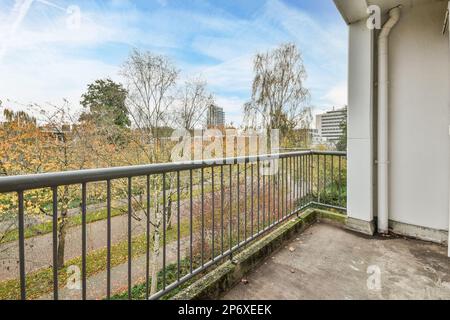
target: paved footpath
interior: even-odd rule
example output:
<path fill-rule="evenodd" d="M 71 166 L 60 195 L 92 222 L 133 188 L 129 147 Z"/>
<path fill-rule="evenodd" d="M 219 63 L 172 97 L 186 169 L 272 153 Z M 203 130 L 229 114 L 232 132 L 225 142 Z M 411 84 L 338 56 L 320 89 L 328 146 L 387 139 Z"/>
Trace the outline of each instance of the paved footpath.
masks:
<path fill-rule="evenodd" d="M 98 300 L 106 298 L 107 274 L 106 270 L 105 270 L 92 276 L 87 279 L 87 300 Z M 127 262 L 111 268 L 111 290 L 112 294 L 126 291 L 128 286 L 128 262 Z M 144 283 L 146 278 L 146 255 L 142 255 L 132 260 L 132 276 L 131 278 L 133 286 L 139 284 Z M 59 300 L 81 300 L 81 289 L 70 289 L 66 286 L 59 289 Z M 167 245 L 166 265 L 176 263 L 177 255 L 177 242 L 175 241 Z M 183 238 L 180 242 L 180 259 L 184 259 L 189 243 L 189 238 Z M 53 299 L 53 293 L 40 297 L 39 300 L 49 300 Z M 162 270 L 162 249 L 161 249 L 158 261 L 159 266 L 158 270 Z M 152 261 L 152 257 L 150 254 L 150 261 Z"/>
<path fill-rule="evenodd" d="M 53 262 L 52 251 L 52 234 L 51 233 L 40 236 L 25 239 L 25 256 L 26 260 L 25 267 L 27 273 L 52 266 Z M 0 245 L 0 281 L 18 278 L 19 274 L 19 263 L 18 240 Z M 87 252 L 100 249 L 105 248 L 107 243 L 107 219 L 87 224 Z M 66 236 L 65 261 L 81 256 L 81 240 L 82 230 L 81 226 L 68 228 Z M 112 245 L 128 240 L 128 214 L 111 218 L 111 241 Z M 134 237 L 145 234 L 146 230 L 146 216 L 142 211 L 134 214 L 138 219 L 132 219 L 132 236 Z M 183 219 L 189 215 L 189 207 L 187 201 L 182 201 L 180 213 Z M 172 218 L 173 226 L 176 226 L 176 214 L 172 214 Z M 172 208 L 175 209 L 175 203 Z"/>

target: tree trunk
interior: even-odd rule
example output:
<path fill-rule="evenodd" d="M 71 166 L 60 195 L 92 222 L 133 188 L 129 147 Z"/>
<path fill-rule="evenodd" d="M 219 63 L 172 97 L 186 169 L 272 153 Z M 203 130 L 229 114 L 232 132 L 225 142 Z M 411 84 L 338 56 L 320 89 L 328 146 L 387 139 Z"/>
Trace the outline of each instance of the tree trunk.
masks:
<path fill-rule="evenodd" d="M 151 273 L 151 284 L 150 295 L 157 293 L 158 278 L 159 262 L 158 264 L 159 259 L 160 249 L 160 232 L 161 220 L 161 215 L 159 211 L 159 206 L 157 206 L 155 213 L 155 227 L 153 228 L 154 232 L 154 236 L 153 251 L 151 267 L 152 272 Z"/>
<path fill-rule="evenodd" d="M 57 261 L 57 265 L 58 269 L 63 269 L 65 262 L 65 242 L 67 230 L 68 216 L 68 187 L 65 185 L 63 194 L 61 198 L 62 205 L 61 212 L 58 229 L 58 240 Z"/>
<path fill-rule="evenodd" d="M 172 228 L 172 195 L 170 195 L 169 198 L 167 205 L 167 209 L 166 212 L 167 212 L 166 216 L 167 230 L 171 230 Z"/>

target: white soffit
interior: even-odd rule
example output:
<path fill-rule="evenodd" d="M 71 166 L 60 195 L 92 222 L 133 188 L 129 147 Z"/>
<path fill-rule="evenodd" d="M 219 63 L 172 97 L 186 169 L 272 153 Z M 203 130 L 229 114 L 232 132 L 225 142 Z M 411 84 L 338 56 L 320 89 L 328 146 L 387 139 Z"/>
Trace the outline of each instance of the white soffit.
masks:
<path fill-rule="evenodd" d="M 336 6 L 347 24 L 351 24 L 366 18 L 368 17 L 367 8 L 371 5 L 376 5 L 381 8 L 382 12 L 386 12 L 392 8 L 401 5 L 405 7 L 412 7 L 421 5 L 426 4 L 432 2 L 446 2 L 449 0 L 334 0 Z"/>
<path fill-rule="evenodd" d="M 368 16 L 367 11 L 368 6 L 366 0 L 334 0 L 335 4 L 342 16 L 344 20 L 347 24 L 351 24 L 356 22 Z"/>

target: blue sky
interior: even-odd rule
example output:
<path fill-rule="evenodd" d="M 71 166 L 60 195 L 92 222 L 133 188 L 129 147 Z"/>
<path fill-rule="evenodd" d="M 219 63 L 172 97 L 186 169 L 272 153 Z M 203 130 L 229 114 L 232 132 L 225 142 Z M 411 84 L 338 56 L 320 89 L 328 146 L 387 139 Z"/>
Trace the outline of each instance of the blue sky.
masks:
<path fill-rule="evenodd" d="M 189 77 L 200 76 L 207 80 L 209 88 L 214 94 L 219 105 L 224 107 L 228 122 L 239 124 L 242 118 L 242 104 L 250 99 L 252 76 L 252 59 L 257 52 L 269 50 L 284 42 L 295 42 L 302 52 L 308 75 L 307 85 L 311 91 L 312 101 L 316 113 L 334 106 L 341 106 L 346 103 L 347 53 L 347 29 L 331 0 L 94 0 L 0 0 L 0 56 L 0 100 L 10 99 L 9 105 L 15 106 L 16 102 L 59 103 L 66 97 L 75 108 L 79 108 L 78 102 L 87 84 L 99 78 L 108 77 L 121 81 L 117 71 L 133 47 L 148 50 L 169 56 L 181 71 L 180 82 Z M 80 24 L 67 24 L 71 21 L 66 8 L 76 5 L 80 10 Z"/>

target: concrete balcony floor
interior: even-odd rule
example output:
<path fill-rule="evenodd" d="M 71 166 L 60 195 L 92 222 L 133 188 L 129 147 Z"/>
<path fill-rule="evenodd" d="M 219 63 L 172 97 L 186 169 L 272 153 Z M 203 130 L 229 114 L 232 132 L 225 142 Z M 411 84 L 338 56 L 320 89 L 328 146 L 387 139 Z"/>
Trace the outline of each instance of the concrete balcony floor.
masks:
<path fill-rule="evenodd" d="M 283 299 L 287 300 L 306 299 L 450 299 L 450 260 L 447 256 L 447 248 L 435 244 L 393 236 L 389 237 L 365 237 L 329 224 L 317 223 L 292 240 L 288 245 L 273 255 L 251 274 L 247 276 L 248 283 L 242 282 L 222 297 L 226 300 L 243 299 Z M 379 282 L 375 281 L 379 270 Z"/>

